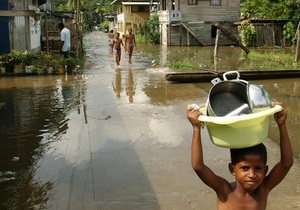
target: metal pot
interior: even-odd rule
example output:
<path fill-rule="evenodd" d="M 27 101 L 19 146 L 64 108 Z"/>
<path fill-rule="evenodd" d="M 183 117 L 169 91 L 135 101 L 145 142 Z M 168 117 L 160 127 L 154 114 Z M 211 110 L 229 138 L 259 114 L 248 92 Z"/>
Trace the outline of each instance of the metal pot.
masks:
<path fill-rule="evenodd" d="M 248 83 L 248 91 L 249 105 L 253 113 L 257 113 L 258 112 L 263 111 L 269 108 L 273 105 L 270 97 L 267 91 L 261 86 L 250 83 Z"/>
<path fill-rule="evenodd" d="M 223 74 L 224 82 L 217 78 L 211 81 L 213 85 L 209 93 L 206 105 L 207 116 L 232 116 L 244 114 L 248 114 L 265 110 L 271 107 L 271 101 L 268 93 L 260 86 L 254 84 L 250 82 L 244 80 L 240 80 L 239 77 L 240 76 L 238 71 L 230 71 Z M 226 79 L 228 74 L 236 74 L 236 79 L 230 80 Z"/>

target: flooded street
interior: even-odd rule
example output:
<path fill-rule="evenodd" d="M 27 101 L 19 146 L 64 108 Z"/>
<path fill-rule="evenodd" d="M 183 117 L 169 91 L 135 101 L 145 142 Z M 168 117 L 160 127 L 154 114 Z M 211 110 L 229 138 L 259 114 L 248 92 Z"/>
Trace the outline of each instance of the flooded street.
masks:
<path fill-rule="evenodd" d="M 122 51 L 121 67 L 116 70 L 113 56 L 108 46 L 107 34 L 97 31 L 85 36 L 85 42 L 87 61 L 82 75 L 31 76 L 25 77 L 0 77 L 0 101 L 6 104 L 0 115 L 0 209 L 72 209 L 76 210 L 113 209 L 124 210 L 141 209 L 154 210 L 185 209 L 215 209 L 215 193 L 203 184 L 192 169 L 190 162 L 190 148 L 192 129 L 186 118 L 186 108 L 189 103 L 205 103 L 211 83 L 192 83 L 180 84 L 170 83 L 164 79 L 164 75 L 168 70 L 161 65 L 172 56 L 191 56 L 195 59 L 202 59 L 205 66 L 213 65 L 211 58 L 212 48 L 171 47 L 142 44 L 138 44 L 138 51 L 133 53 L 133 66 L 128 66 L 126 53 Z M 300 142 L 298 138 L 300 118 L 300 78 L 279 80 L 262 80 L 253 82 L 263 85 L 273 98 L 284 103 L 289 114 L 288 126 L 295 156 L 300 158 Z M 300 166 L 299 159 L 295 159 L 293 167 L 283 182 L 270 193 L 267 210 L 300 209 L 300 183 L 299 176 Z M 217 147 L 212 144 L 205 129 L 203 135 L 203 144 L 206 163 L 218 174 L 234 181 L 226 166 L 229 161 L 229 150 Z M 265 141 L 268 151 L 268 165 L 272 168 L 279 158 L 279 148 L 276 142 L 278 135 L 275 123 L 271 119 L 270 128 L 270 138 Z M 224 57 L 220 55 L 217 69 L 222 69 L 227 65 L 229 69 L 238 69 L 241 52 L 238 48 L 228 47 Z M 160 68 L 153 67 L 153 63 L 157 63 Z"/>

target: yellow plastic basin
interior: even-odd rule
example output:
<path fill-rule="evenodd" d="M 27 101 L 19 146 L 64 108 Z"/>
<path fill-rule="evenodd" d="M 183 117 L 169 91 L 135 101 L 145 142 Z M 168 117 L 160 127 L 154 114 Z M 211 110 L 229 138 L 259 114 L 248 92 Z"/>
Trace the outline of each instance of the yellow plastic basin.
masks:
<path fill-rule="evenodd" d="M 268 136 L 269 117 L 275 113 L 281 111 L 282 107 L 278 105 L 263 111 L 255 113 L 235 116 L 226 117 L 206 116 L 206 109 L 204 108 L 200 109 L 203 115 L 199 116 L 199 121 L 204 122 L 207 127 L 212 143 L 218 146 L 226 148 L 243 148 L 253 146 L 263 142 Z"/>

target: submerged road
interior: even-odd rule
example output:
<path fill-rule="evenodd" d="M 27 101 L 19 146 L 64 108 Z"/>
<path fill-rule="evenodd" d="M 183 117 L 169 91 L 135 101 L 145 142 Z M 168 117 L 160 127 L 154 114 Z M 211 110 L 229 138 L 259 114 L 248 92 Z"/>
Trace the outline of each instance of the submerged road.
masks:
<path fill-rule="evenodd" d="M 190 159 L 190 146 L 192 134 L 192 129 L 186 118 L 186 108 L 188 104 L 206 102 L 207 93 L 194 84 L 172 84 L 164 80 L 164 68 L 153 68 L 151 62 L 139 52 L 134 53 L 132 66 L 128 66 L 126 53 L 122 51 L 121 67 L 116 70 L 113 56 L 108 46 L 108 35 L 99 30 L 85 36 L 85 44 L 87 56 L 84 79 L 85 83 L 80 92 L 81 101 L 77 112 L 71 112 L 66 116 L 68 128 L 58 141 L 49 141 L 44 155 L 36 164 L 36 170 L 33 176 L 32 183 L 39 183 L 44 194 L 42 202 L 37 200 L 30 204 L 38 209 L 116 209 L 120 210 L 147 209 L 151 210 L 190 209 L 216 209 L 215 194 L 212 190 L 204 185 L 191 168 Z M 295 209 L 300 208 L 299 160 L 294 165 L 287 177 L 270 195 L 267 209 Z M 228 170 L 227 165 L 229 161 L 229 150 L 217 147 L 210 142 L 207 132 L 203 131 L 203 144 L 206 163 L 218 174 L 230 180 L 234 181 Z M 279 158 L 278 145 L 270 140 L 265 140 L 269 153 L 269 167 L 273 166 Z"/>

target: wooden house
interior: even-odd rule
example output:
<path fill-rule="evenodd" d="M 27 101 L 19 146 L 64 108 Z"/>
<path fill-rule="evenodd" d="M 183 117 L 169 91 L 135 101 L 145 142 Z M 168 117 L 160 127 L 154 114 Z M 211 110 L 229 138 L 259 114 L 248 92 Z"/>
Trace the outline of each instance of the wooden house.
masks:
<path fill-rule="evenodd" d="M 237 39 L 239 39 L 237 27 L 233 23 L 240 20 L 240 0 L 165 0 L 157 0 L 157 13 L 159 17 L 160 25 L 161 43 L 165 45 L 182 45 L 193 46 L 191 45 L 199 46 L 214 45 L 217 31 L 217 28 L 222 28 L 222 33 L 220 34 L 219 45 L 229 45 L 233 43 L 232 39 L 228 35 L 234 36 Z"/>
<path fill-rule="evenodd" d="M 111 3 L 112 5 L 116 5 L 117 15 L 117 21 L 114 29 L 115 31 L 120 33 L 121 37 L 125 35 L 128 28 L 132 28 L 134 32 L 140 32 L 144 30 L 145 20 L 149 19 L 150 15 L 150 1 L 144 0 L 126 1 L 116 0 Z"/>
<path fill-rule="evenodd" d="M 0 23 L 1 27 L 0 40 L 0 54 L 10 53 L 13 50 L 26 50 L 34 52 L 39 52 L 41 48 L 40 36 L 41 36 L 40 18 L 39 7 L 40 6 L 47 3 L 47 0 L 0 0 Z"/>

